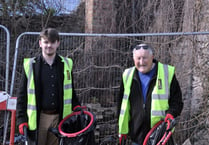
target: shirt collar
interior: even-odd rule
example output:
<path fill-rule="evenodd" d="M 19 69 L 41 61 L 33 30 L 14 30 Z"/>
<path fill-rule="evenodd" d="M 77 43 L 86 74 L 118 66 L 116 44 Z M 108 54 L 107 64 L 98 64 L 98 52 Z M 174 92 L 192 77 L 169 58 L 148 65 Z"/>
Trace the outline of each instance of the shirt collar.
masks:
<path fill-rule="evenodd" d="M 57 64 L 58 60 L 58 56 L 59 57 L 57 53 L 56 54 L 54 60 L 52 64 L 53 65 Z M 41 57 L 41 62 L 45 64 L 47 64 L 46 60 L 44 58 L 42 54 Z"/>

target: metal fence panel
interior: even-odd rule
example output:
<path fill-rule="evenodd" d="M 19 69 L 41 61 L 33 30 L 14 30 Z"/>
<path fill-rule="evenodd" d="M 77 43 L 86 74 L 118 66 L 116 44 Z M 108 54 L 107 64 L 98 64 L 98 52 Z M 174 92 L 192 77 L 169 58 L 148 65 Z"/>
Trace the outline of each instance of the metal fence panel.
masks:
<path fill-rule="evenodd" d="M 9 81 L 9 65 L 10 41 L 10 34 L 8 30 L 5 26 L 1 25 L 0 26 L 0 91 L 4 91 L 8 93 Z M 3 143 L 5 142 L 6 138 L 8 124 L 9 118 L 9 112 L 5 110 L 6 111 L 1 111 L 0 114 L 1 117 L 0 118 L 3 118 L 0 121 L 0 131 L 3 132 L 0 138 L 1 142 L 3 139 Z M 5 107 L 4 109 L 6 109 Z"/>
<path fill-rule="evenodd" d="M 0 26 L 0 91 L 6 91 L 6 92 L 8 91 L 9 75 L 9 56 L 10 40 L 10 35 L 8 30 L 5 26 L 1 25 Z"/>
<path fill-rule="evenodd" d="M 182 90 L 185 106 L 191 106 L 192 83 L 192 71 L 195 66 L 196 55 L 195 52 L 198 51 L 197 47 L 202 48 L 202 46 L 198 46 L 194 43 L 199 39 L 197 36 L 209 34 L 208 32 L 194 32 L 192 33 L 165 33 L 131 34 L 88 34 L 60 33 L 61 37 L 60 47 L 58 51 L 61 55 L 71 57 L 74 62 L 74 71 L 73 69 L 75 88 L 78 96 L 83 105 L 86 105 L 91 111 L 95 113 L 98 122 L 95 134 L 97 143 L 101 143 L 106 137 L 111 136 L 117 139 L 117 118 L 116 113 L 117 99 L 117 95 L 119 91 L 119 87 L 123 70 L 128 67 L 133 66 L 132 57 L 132 49 L 134 45 L 141 43 L 150 43 L 154 48 L 155 52 L 155 56 L 159 61 L 176 66 L 176 74 Z M 20 35 L 17 40 L 14 61 L 12 83 L 10 91 L 15 95 L 17 92 L 20 81 L 20 77 L 22 70 L 23 57 L 31 57 L 38 54 L 41 50 L 38 44 L 38 37 L 39 33 L 33 32 L 27 32 Z M 199 120 L 185 120 L 185 116 L 188 116 L 190 109 L 185 107 L 179 120 L 178 126 L 176 130 L 179 144 L 181 144 L 185 139 L 189 137 L 196 128 L 202 125 L 194 127 L 193 123 Z M 203 101 L 199 104 L 205 106 L 205 102 Z"/>

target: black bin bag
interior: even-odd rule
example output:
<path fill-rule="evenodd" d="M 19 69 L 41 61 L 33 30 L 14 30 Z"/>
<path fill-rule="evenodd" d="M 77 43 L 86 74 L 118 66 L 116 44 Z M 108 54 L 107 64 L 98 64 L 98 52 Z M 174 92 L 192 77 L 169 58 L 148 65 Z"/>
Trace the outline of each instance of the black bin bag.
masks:
<path fill-rule="evenodd" d="M 60 145 L 95 145 L 94 128 L 95 130 L 96 124 L 96 119 L 94 114 L 88 111 L 77 111 L 79 112 L 74 112 L 67 116 L 59 123 L 58 128 L 60 140 Z"/>
<path fill-rule="evenodd" d="M 174 132 L 174 127 L 176 124 L 176 123 L 175 119 L 171 120 L 167 120 L 166 122 L 163 120 L 160 121 L 155 125 L 154 126 L 148 133 L 145 138 L 144 143 L 143 141 L 143 145 L 175 145 L 175 142 L 172 136 L 173 130 Z"/>

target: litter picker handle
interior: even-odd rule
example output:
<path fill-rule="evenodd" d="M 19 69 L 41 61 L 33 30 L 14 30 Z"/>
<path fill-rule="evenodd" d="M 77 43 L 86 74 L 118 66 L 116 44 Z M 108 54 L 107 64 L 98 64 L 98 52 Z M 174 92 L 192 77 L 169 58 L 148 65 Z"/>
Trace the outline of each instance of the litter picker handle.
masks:
<path fill-rule="evenodd" d="M 27 130 L 27 126 L 24 126 L 23 128 L 25 139 L 25 145 L 28 145 L 28 141 Z"/>
<path fill-rule="evenodd" d="M 121 144 L 122 145 L 126 145 L 126 141 L 125 137 L 122 137 Z"/>

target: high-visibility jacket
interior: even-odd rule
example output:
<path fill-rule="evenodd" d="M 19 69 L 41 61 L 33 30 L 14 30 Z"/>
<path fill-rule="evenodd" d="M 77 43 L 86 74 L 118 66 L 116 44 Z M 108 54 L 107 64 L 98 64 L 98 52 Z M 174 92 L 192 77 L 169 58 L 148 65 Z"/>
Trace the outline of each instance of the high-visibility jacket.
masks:
<path fill-rule="evenodd" d="M 157 79 L 152 93 L 151 112 L 151 122 L 150 127 L 152 128 L 160 119 L 165 117 L 165 111 L 168 110 L 169 106 L 168 102 L 170 94 L 170 87 L 172 79 L 174 75 L 175 69 L 173 66 L 168 65 L 158 62 Z M 130 68 L 126 69 L 123 74 L 124 93 L 123 97 L 119 119 L 119 134 L 128 134 L 129 130 L 129 125 L 128 125 L 130 118 L 130 104 L 129 99 L 131 88 L 131 86 L 135 70 L 135 66 Z"/>
<path fill-rule="evenodd" d="M 28 121 L 29 129 L 32 130 L 36 130 L 37 128 L 37 110 L 36 101 L 35 86 L 33 68 L 33 63 L 37 63 L 35 61 L 35 57 L 33 58 L 25 58 L 24 61 L 24 69 L 28 80 L 27 85 L 27 98 L 28 96 L 27 109 Z M 73 61 L 69 58 L 64 57 L 60 56 L 64 65 L 64 73 L 63 92 L 63 114 L 62 116 L 63 118 L 68 115 L 72 112 L 72 78 L 71 74 L 73 63 Z"/>

